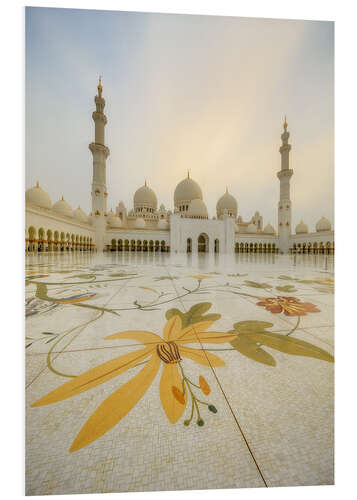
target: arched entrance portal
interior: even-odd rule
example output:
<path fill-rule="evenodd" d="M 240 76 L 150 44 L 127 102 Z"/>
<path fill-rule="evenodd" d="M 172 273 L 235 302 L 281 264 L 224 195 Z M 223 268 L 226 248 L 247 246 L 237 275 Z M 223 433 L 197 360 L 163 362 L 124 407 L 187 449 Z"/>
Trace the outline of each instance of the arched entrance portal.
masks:
<path fill-rule="evenodd" d="M 209 248 L 209 239 L 207 235 L 208 234 L 203 233 L 199 235 L 198 240 L 198 252 L 208 252 Z"/>

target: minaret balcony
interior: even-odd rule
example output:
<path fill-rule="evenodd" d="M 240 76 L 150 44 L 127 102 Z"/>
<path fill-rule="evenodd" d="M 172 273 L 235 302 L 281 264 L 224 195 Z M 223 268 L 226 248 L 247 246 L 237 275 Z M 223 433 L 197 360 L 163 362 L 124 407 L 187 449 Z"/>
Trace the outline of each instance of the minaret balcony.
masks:
<path fill-rule="evenodd" d="M 105 126 L 107 123 L 107 119 L 106 115 L 102 112 L 98 111 L 94 111 L 92 114 L 92 117 L 94 121 L 100 121 L 104 123 Z"/>
<path fill-rule="evenodd" d="M 101 105 L 104 109 L 105 105 L 105 99 L 101 96 L 96 95 L 94 98 L 95 105 L 96 104 L 98 104 Z"/>
<path fill-rule="evenodd" d="M 279 152 L 281 153 L 286 152 L 290 152 L 291 148 L 291 145 L 289 144 L 284 144 L 279 148 Z"/>
<path fill-rule="evenodd" d="M 279 179 L 280 180 L 286 180 L 290 179 L 293 174 L 293 169 L 285 169 L 277 172 L 277 176 Z"/>
<path fill-rule="evenodd" d="M 104 153 L 106 159 L 109 156 L 110 152 L 109 148 L 107 146 L 93 142 L 89 144 L 89 148 L 90 150 L 93 154 L 96 152 L 100 152 Z"/>

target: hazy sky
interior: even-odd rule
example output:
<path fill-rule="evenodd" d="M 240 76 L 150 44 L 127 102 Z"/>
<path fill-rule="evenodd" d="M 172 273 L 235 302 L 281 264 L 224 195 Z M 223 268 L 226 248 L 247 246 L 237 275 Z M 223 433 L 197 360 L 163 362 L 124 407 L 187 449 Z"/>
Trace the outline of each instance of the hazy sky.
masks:
<path fill-rule="evenodd" d="M 290 159 L 294 174 L 290 183 L 294 226 L 302 217 L 312 231 L 320 215 L 333 219 L 334 117 L 334 28 L 331 22 L 277 20 L 39 8 L 26 8 L 26 187 L 32 187 L 38 179 L 55 203 L 62 195 L 75 209 L 78 204 L 88 213 L 91 208 L 92 157 L 87 145 L 95 138 L 92 117 L 98 75 L 102 74 L 107 119 L 106 141 L 111 153 L 107 162 L 108 210 L 122 200 L 130 210 L 134 192 L 147 179 L 161 203 L 172 210 L 174 188 L 188 173 L 200 184 L 210 217 L 215 215 L 215 204 L 226 188 L 238 199 L 238 212 L 246 221 L 257 210 L 276 227 L 279 184 L 276 173 L 280 168 L 280 148 L 283 118 L 286 113 L 292 148 Z"/>

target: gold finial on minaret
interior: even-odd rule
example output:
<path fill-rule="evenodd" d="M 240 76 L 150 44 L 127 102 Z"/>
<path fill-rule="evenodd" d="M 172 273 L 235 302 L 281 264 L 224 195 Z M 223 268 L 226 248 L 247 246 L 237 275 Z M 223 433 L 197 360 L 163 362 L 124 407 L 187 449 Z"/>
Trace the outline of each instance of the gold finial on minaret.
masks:
<path fill-rule="evenodd" d="M 144 186 L 147 187 L 147 180 L 145 178 L 145 181 Z"/>
<path fill-rule="evenodd" d="M 286 119 L 286 115 L 285 114 L 284 120 L 284 124 L 283 125 L 285 130 L 287 128 L 288 124 Z"/>
<path fill-rule="evenodd" d="M 101 78 L 102 78 L 100 74 L 99 76 L 99 80 L 97 88 L 98 89 L 98 93 L 99 97 L 101 97 L 103 89 L 101 82 Z"/>
<path fill-rule="evenodd" d="M 62 195 L 61 201 L 64 201 L 64 196 Z"/>
<path fill-rule="evenodd" d="M 187 172 L 187 179 L 190 179 L 190 174 L 188 169 Z"/>
<path fill-rule="evenodd" d="M 39 188 L 39 181 L 36 182 L 36 187 Z"/>
<path fill-rule="evenodd" d="M 228 194 L 228 186 L 226 186 L 226 194 Z"/>

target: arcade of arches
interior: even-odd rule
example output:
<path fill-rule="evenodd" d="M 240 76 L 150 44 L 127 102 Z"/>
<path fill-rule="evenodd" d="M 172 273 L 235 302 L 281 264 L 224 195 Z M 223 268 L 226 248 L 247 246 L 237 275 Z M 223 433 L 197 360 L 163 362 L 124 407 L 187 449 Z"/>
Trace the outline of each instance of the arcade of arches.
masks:
<path fill-rule="evenodd" d="M 91 252 L 95 251 L 95 246 L 92 237 L 67 232 L 53 231 L 49 229 L 46 232 L 42 227 L 37 229 L 31 225 L 26 232 L 25 243 L 25 248 L 26 252 L 52 252 L 75 251 L 84 251 Z"/>
<path fill-rule="evenodd" d="M 322 242 L 313 242 L 294 243 L 290 249 L 290 253 L 294 254 L 298 253 L 299 254 L 321 254 L 334 255 L 334 241 L 329 241 L 324 243 Z"/>
<path fill-rule="evenodd" d="M 48 230 L 46 231 L 42 228 L 37 229 L 31 225 L 26 232 L 25 245 L 26 252 L 42 252 L 83 251 L 92 252 L 96 250 L 92 237 L 72 233 Z M 110 252 L 117 251 L 158 252 L 170 252 L 170 245 L 164 240 L 146 240 L 112 239 L 110 244 L 106 244 L 106 251 Z M 294 243 L 290 250 L 290 254 L 321 254 L 334 255 L 334 241 L 329 242 L 314 242 Z M 235 242 L 235 253 L 260 253 L 277 254 L 279 250 L 275 243 L 239 242 Z M 209 239 L 207 234 L 203 233 L 199 235 L 196 243 L 198 252 L 209 252 Z M 193 245 L 192 238 L 187 238 L 186 252 L 190 254 L 193 250 Z M 220 250 L 219 239 L 214 239 L 214 252 L 218 254 Z"/>
<path fill-rule="evenodd" d="M 165 240 L 160 241 L 158 240 L 151 240 L 117 239 L 112 239 L 110 244 L 106 244 L 106 251 L 109 252 L 121 251 L 154 252 L 170 252 L 170 247 Z"/>
<path fill-rule="evenodd" d="M 251 243 L 245 242 L 246 243 L 241 242 L 241 243 L 237 242 L 236 244 L 235 242 L 235 253 L 270 253 L 268 254 L 274 253 L 272 254 L 278 253 L 279 250 L 275 243 L 260 243 L 254 242 L 256 243 L 249 242 Z"/>

